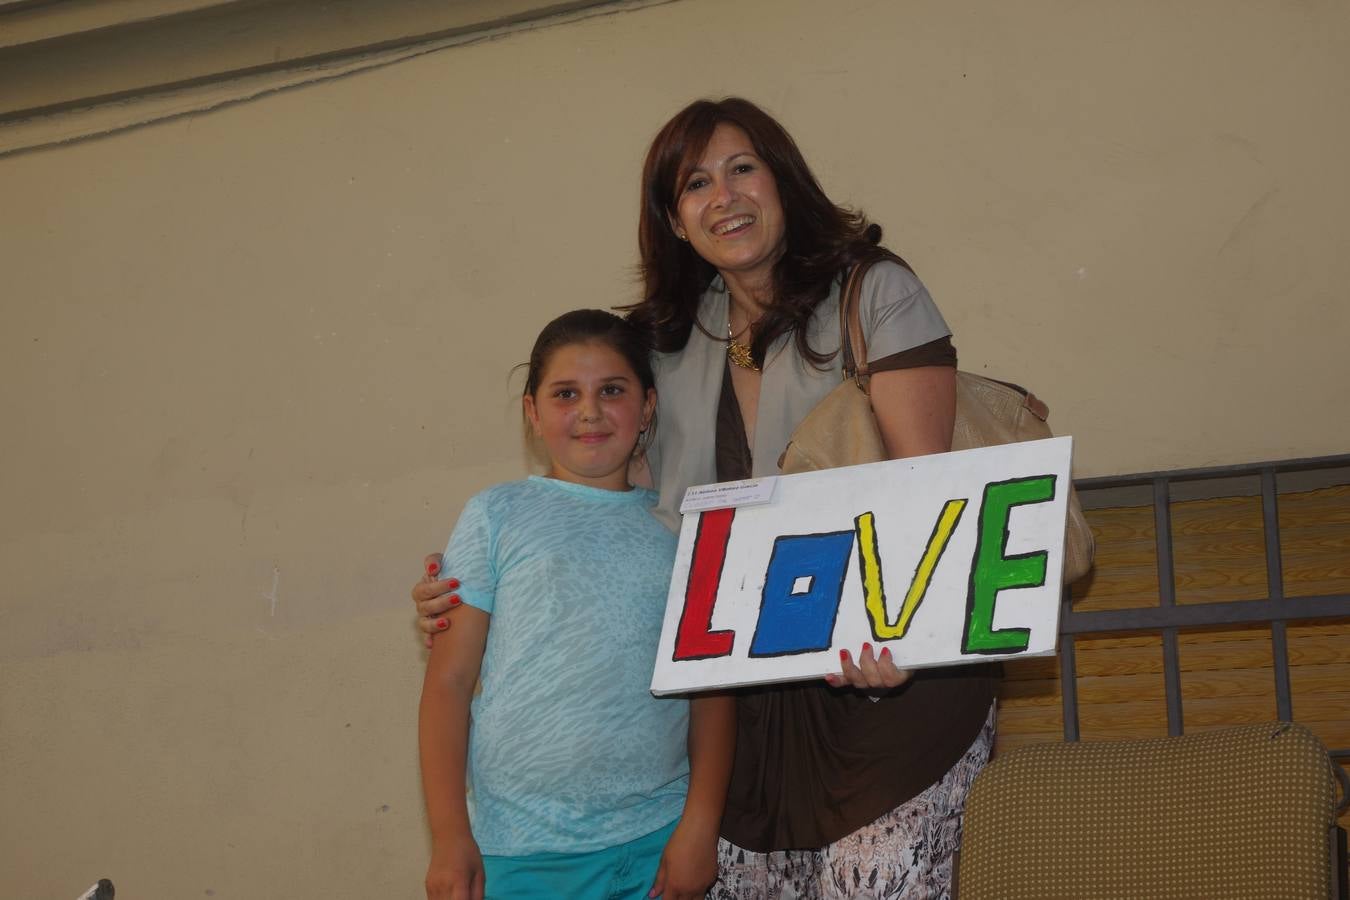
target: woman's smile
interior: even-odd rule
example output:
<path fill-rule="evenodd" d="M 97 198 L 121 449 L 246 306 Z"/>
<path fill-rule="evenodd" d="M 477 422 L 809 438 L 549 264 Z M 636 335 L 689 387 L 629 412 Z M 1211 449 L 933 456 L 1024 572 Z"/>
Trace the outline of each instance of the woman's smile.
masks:
<path fill-rule="evenodd" d="M 728 236 L 742 232 L 756 221 L 754 216 L 743 215 L 745 216 L 737 216 L 715 223 L 709 230 L 714 234 L 720 237 Z"/>

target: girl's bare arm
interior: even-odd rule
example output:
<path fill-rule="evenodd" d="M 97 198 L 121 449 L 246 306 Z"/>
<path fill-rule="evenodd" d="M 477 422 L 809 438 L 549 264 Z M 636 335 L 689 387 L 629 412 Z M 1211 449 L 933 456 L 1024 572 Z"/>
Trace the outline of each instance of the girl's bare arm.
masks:
<path fill-rule="evenodd" d="M 436 900 L 482 900 L 484 879 L 481 856 L 471 833 L 466 802 L 466 776 L 470 704 L 483 657 L 490 616 L 474 607 L 463 607 L 452 613 L 455 625 L 433 647 L 425 675 L 419 714 L 419 744 L 424 792 L 432 841 L 432 859 L 426 879 L 427 897 Z"/>
<path fill-rule="evenodd" d="M 735 700 L 731 695 L 703 694 L 691 699 L 688 751 L 690 766 L 690 783 L 683 814 L 664 851 L 652 890 L 652 896 L 661 896 L 669 900 L 692 900 L 703 897 L 717 877 L 716 853 L 721 821 L 733 763 L 736 729 Z"/>

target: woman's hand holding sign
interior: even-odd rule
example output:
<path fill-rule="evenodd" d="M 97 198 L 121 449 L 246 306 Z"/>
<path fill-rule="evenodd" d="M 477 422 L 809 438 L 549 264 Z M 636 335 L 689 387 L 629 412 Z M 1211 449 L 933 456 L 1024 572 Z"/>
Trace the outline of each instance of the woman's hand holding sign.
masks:
<path fill-rule="evenodd" d="M 835 687 L 847 687 L 868 691 L 881 691 L 901 687 L 912 678 L 912 671 L 899 669 L 894 664 L 889 648 L 883 648 L 879 654 L 874 655 L 872 645 L 864 642 L 855 664 L 849 650 L 840 650 L 842 675 L 825 675 L 826 682 Z"/>

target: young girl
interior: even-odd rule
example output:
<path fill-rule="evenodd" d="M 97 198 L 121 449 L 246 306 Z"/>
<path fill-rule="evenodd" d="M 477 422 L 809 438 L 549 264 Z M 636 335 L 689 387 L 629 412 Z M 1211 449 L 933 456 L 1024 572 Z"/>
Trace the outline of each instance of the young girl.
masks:
<path fill-rule="evenodd" d="M 530 356 L 522 407 L 528 426 L 547 449 L 549 475 L 498 485 L 473 497 L 465 507 L 446 549 L 444 565 L 460 582 L 452 624 L 434 642 L 423 688 L 419 725 L 423 783 L 434 847 L 426 883 L 428 898 L 539 897 L 558 898 L 701 897 L 715 879 L 717 839 L 734 744 L 734 702 L 725 696 L 682 700 L 652 698 L 648 688 L 674 555 L 675 537 L 650 514 L 655 492 L 629 486 L 628 469 L 653 424 L 656 397 L 647 348 L 632 326 L 606 311 L 582 310 L 565 314 L 544 327 Z"/>

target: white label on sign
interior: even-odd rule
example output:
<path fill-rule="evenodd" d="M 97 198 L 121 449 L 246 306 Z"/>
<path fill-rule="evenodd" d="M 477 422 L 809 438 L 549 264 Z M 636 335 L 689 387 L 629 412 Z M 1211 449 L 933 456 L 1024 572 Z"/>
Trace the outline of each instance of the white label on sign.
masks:
<path fill-rule="evenodd" d="M 694 486 L 687 489 L 680 508 L 681 514 L 715 509 L 736 508 L 766 504 L 771 500 L 778 476 L 768 476 L 761 478 Z"/>

